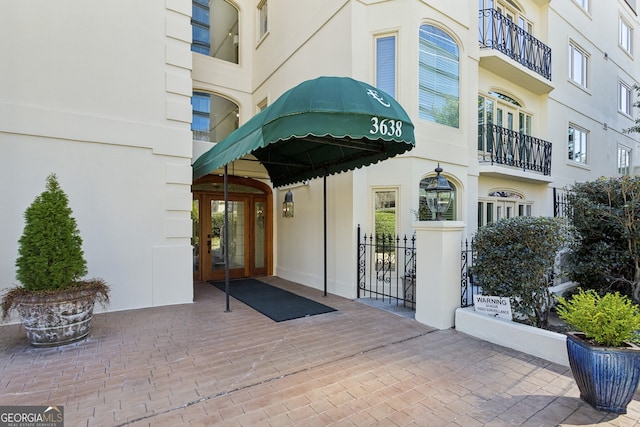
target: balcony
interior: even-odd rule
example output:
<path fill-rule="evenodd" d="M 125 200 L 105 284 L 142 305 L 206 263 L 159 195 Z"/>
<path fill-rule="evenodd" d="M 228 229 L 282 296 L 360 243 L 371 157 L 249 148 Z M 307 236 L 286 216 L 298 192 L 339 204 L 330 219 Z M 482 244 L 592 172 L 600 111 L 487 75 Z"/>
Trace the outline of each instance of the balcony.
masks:
<path fill-rule="evenodd" d="M 539 94 L 548 94 L 553 88 L 551 81 L 551 48 L 546 45 L 521 28 L 513 21 L 494 9 L 484 9 L 479 11 L 479 41 L 481 49 L 480 62 L 481 66 L 497 74 L 505 77 L 517 84 Z"/>
<path fill-rule="evenodd" d="M 484 172 L 502 175 L 511 175 L 516 171 L 531 172 L 545 176 L 551 176 L 551 164 L 552 146 L 551 142 L 546 141 L 495 125 L 478 125 L 478 157 L 482 174 L 484 166 L 491 166 L 498 165 L 503 169 L 496 173 L 494 168 L 485 168 Z"/>

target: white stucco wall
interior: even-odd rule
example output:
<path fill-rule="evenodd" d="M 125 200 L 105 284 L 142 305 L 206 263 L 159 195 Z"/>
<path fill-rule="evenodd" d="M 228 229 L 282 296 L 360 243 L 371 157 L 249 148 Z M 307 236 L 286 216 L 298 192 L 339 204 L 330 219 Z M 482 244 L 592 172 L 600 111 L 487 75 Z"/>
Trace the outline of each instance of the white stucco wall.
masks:
<path fill-rule="evenodd" d="M 111 310 L 190 302 L 193 296 L 190 237 L 191 132 L 190 25 L 191 1 L 173 0 L 162 3 L 149 0 L 132 3 L 122 0 L 102 3 L 50 2 L 14 2 L 3 5 L 0 15 L 0 49 L 3 53 L 0 84 L 0 194 L 2 198 L 0 229 L 0 290 L 16 284 L 14 263 L 17 255 L 17 241 L 23 229 L 23 211 L 44 188 L 46 175 L 55 173 L 68 196 L 82 236 L 90 276 L 101 277 L 112 286 Z"/>
<path fill-rule="evenodd" d="M 219 94 L 238 104 L 241 124 L 253 116 L 264 99 L 269 103 L 300 82 L 323 75 L 346 75 L 375 84 L 375 35 L 397 34 L 397 98 L 415 123 L 416 148 L 406 155 L 351 173 L 328 178 L 328 292 L 348 297 L 355 296 L 355 232 L 357 225 L 373 227 L 373 188 L 399 187 L 398 233 L 410 235 L 418 202 L 418 182 L 439 163 L 458 188 L 458 220 L 466 223 L 464 234 L 475 231 L 477 199 L 493 188 L 514 188 L 535 202 L 533 214 L 551 213 L 550 187 L 616 173 L 616 144 L 628 146 L 639 160 L 638 137 L 621 133 L 634 121 L 616 110 L 617 79 L 634 84 L 639 68 L 634 56 L 624 53 L 617 45 L 618 16 L 626 17 L 637 31 L 639 21 L 623 0 L 591 3 L 591 13 L 583 13 L 574 2 L 518 1 L 534 28 L 534 35 L 553 48 L 551 93 L 535 93 L 481 67 L 477 38 L 477 11 L 450 1 L 308 0 L 269 3 L 269 34 L 258 40 L 256 2 L 246 0 L 235 1 L 239 14 L 239 64 L 234 64 L 190 52 L 190 0 L 119 0 L 84 3 L 61 0 L 54 2 L 8 2 L 0 8 L 0 172 L 0 290 L 15 284 L 15 260 L 24 209 L 43 188 L 45 175 L 55 171 L 70 199 L 83 236 L 91 275 L 102 277 L 113 285 L 112 310 L 192 301 L 190 193 L 191 161 L 207 149 L 207 144 L 193 143 L 190 130 L 191 110 L 189 98 L 194 89 Z M 477 122 L 477 94 L 501 88 L 522 100 L 526 111 L 532 113 L 534 136 L 553 142 L 552 176 L 537 180 L 523 175 L 486 173 L 476 162 Z M 296 218 L 283 220 L 280 210 L 285 191 L 274 191 L 274 274 L 322 289 L 323 283 L 322 179 L 294 189 Z M 418 28 L 427 22 L 446 30 L 460 45 L 460 129 L 451 129 L 418 118 Z M 590 130 L 591 161 L 587 167 L 578 167 L 565 161 L 567 129 L 569 121 Z M 590 53 L 590 89 L 583 90 L 568 81 L 566 52 L 569 39 L 577 42 Z"/>
<path fill-rule="evenodd" d="M 549 23 L 549 42 L 554 49 L 553 64 L 553 75 L 555 88 L 549 95 L 548 105 L 548 131 L 554 145 L 553 149 L 554 187 L 561 187 L 579 181 L 594 179 L 600 176 L 617 176 L 617 145 L 622 144 L 632 149 L 632 153 L 638 165 L 638 134 L 625 135 L 622 130 L 633 125 L 632 118 L 619 112 L 617 106 L 617 86 L 619 80 L 631 85 L 638 84 L 639 62 L 618 46 L 618 20 L 621 15 L 631 23 L 637 23 L 638 19 L 623 1 L 607 3 L 590 2 L 591 13 L 584 13 L 569 2 L 554 2 L 550 4 Z M 574 84 L 569 78 L 569 67 L 566 51 L 571 41 L 588 53 L 588 84 L 586 89 Z M 581 165 L 567 160 L 567 130 L 570 123 L 589 132 L 587 165 Z M 638 48 L 637 43 L 633 48 L 637 59 Z M 637 38 L 637 30 L 634 34 L 634 42 Z M 636 101 L 636 92 L 631 95 Z M 637 108 L 632 114 L 637 115 Z"/>

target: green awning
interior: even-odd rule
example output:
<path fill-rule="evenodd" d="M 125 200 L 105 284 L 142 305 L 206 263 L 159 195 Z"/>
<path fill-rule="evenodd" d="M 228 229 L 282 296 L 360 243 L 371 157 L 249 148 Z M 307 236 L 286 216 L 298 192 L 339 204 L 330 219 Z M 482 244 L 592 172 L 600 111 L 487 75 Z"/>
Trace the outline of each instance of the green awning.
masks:
<path fill-rule="evenodd" d="M 204 176 L 249 154 L 253 155 L 266 168 L 274 187 L 278 187 L 369 165 L 405 152 L 413 148 L 415 144 L 413 124 L 404 109 L 391 97 L 382 91 L 362 82 L 346 77 L 320 77 L 302 83 L 286 92 L 274 102 L 197 159 L 193 166 L 193 179 Z"/>

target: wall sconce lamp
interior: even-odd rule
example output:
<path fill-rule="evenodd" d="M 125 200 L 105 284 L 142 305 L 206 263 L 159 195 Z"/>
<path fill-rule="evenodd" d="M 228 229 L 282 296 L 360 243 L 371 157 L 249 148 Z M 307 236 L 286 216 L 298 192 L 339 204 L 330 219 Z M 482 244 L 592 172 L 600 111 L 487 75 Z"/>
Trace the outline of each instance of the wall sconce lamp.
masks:
<path fill-rule="evenodd" d="M 293 194 L 290 189 L 285 195 L 285 196 L 282 209 L 284 218 L 290 218 L 294 217 L 294 207 Z"/>
<path fill-rule="evenodd" d="M 453 193 L 453 189 L 447 179 L 439 174 L 443 171 L 439 164 L 435 171 L 437 174 L 435 178 L 425 189 L 428 207 L 436 216 L 435 221 L 443 221 L 442 214 L 448 211 L 451 202 Z"/>

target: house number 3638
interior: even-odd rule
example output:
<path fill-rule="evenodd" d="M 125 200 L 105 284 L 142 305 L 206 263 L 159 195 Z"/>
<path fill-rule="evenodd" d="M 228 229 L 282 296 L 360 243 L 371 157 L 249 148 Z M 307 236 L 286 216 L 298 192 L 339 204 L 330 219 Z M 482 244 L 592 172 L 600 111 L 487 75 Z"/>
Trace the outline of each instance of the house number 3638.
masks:
<path fill-rule="evenodd" d="M 371 134 L 376 134 L 399 137 L 402 136 L 402 121 L 390 119 L 381 119 L 378 117 L 372 117 L 371 120 L 372 126 L 369 132 Z"/>

